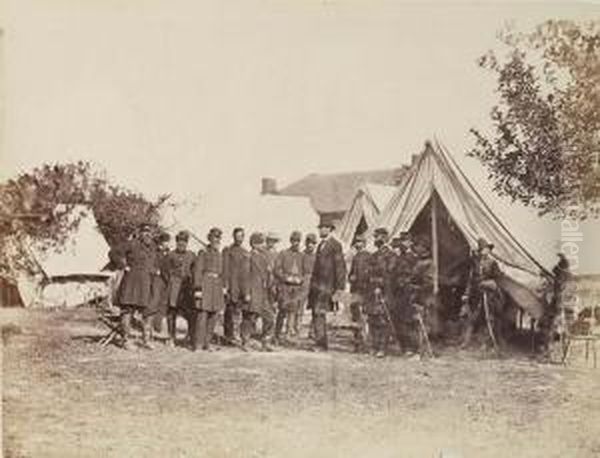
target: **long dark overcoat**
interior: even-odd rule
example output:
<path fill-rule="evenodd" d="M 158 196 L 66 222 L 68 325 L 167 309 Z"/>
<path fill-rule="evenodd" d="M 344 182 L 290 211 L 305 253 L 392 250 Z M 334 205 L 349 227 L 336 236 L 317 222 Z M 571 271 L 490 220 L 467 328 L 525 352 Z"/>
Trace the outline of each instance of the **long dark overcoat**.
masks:
<path fill-rule="evenodd" d="M 151 297 L 152 275 L 157 269 L 157 251 L 153 242 L 145 243 L 139 240 L 135 239 L 128 242 L 119 250 L 122 254 L 123 263 L 125 267 L 125 271 L 120 286 L 118 297 L 118 301 L 120 305 L 125 305 L 143 307 L 147 307 L 151 305 Z"/>
<path fill-rule="evenodd" d="M 225 286 L 228 291 L 230 302 L 239 303 L 243 302 L 248 290 L 248 280 L 249 260 L 250 256 L 248 250 L 241 246 L 231 245 L 223 250 L 223 271 Z"/>
<path fill-rule="evenodd" d="M 220 250 L 209 246 L 205 249 L 200 251 L 196 259 L 194 266 L 194 289 L 202 292 L 202 300 L 197 302 L 197 307 L 201 310 L 212 312 L 221 312 L 225 307 L 223 290 L 224 286 L 222 256 Z"/>
<path fill-rule="evenodd" d="M 190 250 L 182 251 L 172 250 L 167 257 L 167 283 L 166 300 L 168 307 L 190 308 L 192 297 L 192 284 L 193 268 L 196 257 Z"/>
<path fill-rule="evenodd" d="M 166 312 L 167 294 L 167 260 L 168 252 L 162 252 L 157 249 L 156 260 L 156 266 L 151 275 L 151 295 L 150 306 L 148 312 L 151 313 L 159 313 L 163 314 Z"/>
<path fill-rule="evenodd" d="M 269 260 L 266 254 L 260 250 L 252 250 L 250 253 L 249 265 L 248 290 L 250 297 L 250 301 L 242 303 L 242 310 L 255 313 L 259 313 L 265 308 L 270 306 L 270 301 L 269 294 L 272 278 Z"/>
<path fill-rule="evenodd" d="M 346 266 L 341 243 L 331 236 L 320 243 L 317 249 L 309 290 L 308 307 L 315 312 L 325 312 L 333 310 L 333 295 L 336 290 L 342 290 L 345 288 L 346 274 Z"/>

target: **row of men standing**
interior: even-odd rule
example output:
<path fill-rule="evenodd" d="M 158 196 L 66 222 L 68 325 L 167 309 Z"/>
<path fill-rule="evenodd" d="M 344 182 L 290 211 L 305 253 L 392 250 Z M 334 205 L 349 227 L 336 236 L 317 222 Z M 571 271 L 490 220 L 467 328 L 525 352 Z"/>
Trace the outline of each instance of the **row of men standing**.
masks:
<path fill-rule="evenodd" d="M 111 260 L 123 274 L 115 299 L 122 309 L 122 324 L 125 348 L 131 348 L 129 337 L 132 317 L 137 310 L 142 318 L 142 346 L 151 348 L 152 321 L 159 324 L 166 315 L 169 338 L 167 344 L 174 345 L 177 315 L 181 314 L 187 318 L 189 342 L 192 351 L 200 347 L 210 351 L 218 314 L 223 311 L 223 335 L 226 342 L 247 349 L 256 333 L 256 323 L 259 317 L 262 323 L 259 339 L 264 350 L 271 350 L 270 342 L 285 343 L 288 333 L 297 335 L 304 307 L 307 302 L 313 313 L 314 335 L 318 347 L 327 349 L 325 313 L 332 308 L 334 290 L 344 288 L 346 274 L 341 245 L 330 236 L 333 226 L 324 222 L 319 227 L 321 239 L 317 250 L 317 236 L 309 233 L 305 239 L 305 249 L 301 250 L 302 236 L 297 230 L 290 235 L 290 247 L 278 253 L 275 248 L 277 237 L 254 232 L 250 237 L 250 251 L 243 246 L 245 235 L 242 227 L 234 230 L 232 244 L 221 251 L 222 230 L 214 228 L 209 231 L 207 246 L 196 255 L 187 249 L 189 234 L 185 232 L 177 233 L 175 250 L 168 251 L 168 234 L 152 238 L 150 225 L 142 225 L 137 237 L 109 253 Z M 270 339 L 274 327 L 274 339 Z"/>

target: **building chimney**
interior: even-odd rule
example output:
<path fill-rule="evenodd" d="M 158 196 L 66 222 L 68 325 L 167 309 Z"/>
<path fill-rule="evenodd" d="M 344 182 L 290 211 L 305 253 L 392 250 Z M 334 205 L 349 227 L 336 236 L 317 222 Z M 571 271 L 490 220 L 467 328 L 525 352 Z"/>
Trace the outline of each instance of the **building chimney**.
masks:
<path fill-rule="evenodd" d="M 273 178 L 266 177 L 262 178 L 262 185 L 261 194 L 264 195 L 274 195 L 278 194 L 277 185 L 277 181 Z"/>

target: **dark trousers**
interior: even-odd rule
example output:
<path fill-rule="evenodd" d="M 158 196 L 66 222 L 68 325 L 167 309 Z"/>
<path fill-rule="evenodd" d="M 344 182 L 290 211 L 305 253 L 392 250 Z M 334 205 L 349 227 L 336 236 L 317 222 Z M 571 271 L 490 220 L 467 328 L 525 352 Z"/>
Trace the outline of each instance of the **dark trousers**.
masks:
<path fill-rule="evenodd" d="M 350 308 L 352 321 L 355 325 L 354 332 L 354 344 L 356 349 L 358 350 L 363 348 L 365 343 L 365 322 L 364 317 L 362 311 L 363 306 L 362 302 L 354 302 L 350 304 Z"/>
<path fill-rule="evenodd" d="M 262 322 L 262 327 L 259 339 L 265 344 L 272 331 L 274 323 L 273 312 L 266 308 L 258 312 L 242 311 L 242 322 L 240 327 L 240 331 L 242 342 L 245 344 L 250 341 L 251 337 L 256 333 L 256 323 L 258 318 L 260 317 Z"/>
<path fill-rule="evenodd" d="M 396 324 L 398 331 L 400 343 L 402 351 L 408 351 L 415 352 L 420 350 L 419 339 L 419 332 L 418 323 L 414 320 L 410 320 L 404 316 L 396 322 Z"/>
<path fill-rule="evenodd" d="M 195 313 L 195 317 L 190 320 L 192 325 L 190 330 L 191 344 L 191 349 L 196 350 L 199 344 L 206 350 L 210 348 L 210 344 L 213 336 L 218 312 L 201 310 L 196 312 Z"/>
<path fill-rule="evenodd" d="M 322 311 L 313 312 L 313 318 L 315 337 L 315 342 L 317 346 L 327 350 L 328 348 L 327 324 L 326 317 L 326 312 Z"/>
<path fill-rule="evenodd" d="M 225 308 L 223 325 L 224 336 L 226 340 L 231 341 L 237 337 L 238 333 L 236 327 L 237 322 L 239 322 L 240 318 L 240 305 L 237 303 L 232 301 L 228 301 Z"/>
<path fill-rule="evenodd" d="M 377 352 L 383 351 L 384 353 L 387 349 L 387 345 L 389 337 L 389 325 L 384 315 L 382 314 L 369 314 L 368 319 L 369 329 L 371 337 L 373 350 Z"/>
<path fill-rule="evenodd" d="M 275 325 L 275 338 L 278 339 L 281 337 L 282 331 L 284 331 L 284 324 L 288 319 L 288 324 L 291 314 L 288 308 L 280 306 L 277 313 Z M 284 334 L 286 337 L 290 329 L 286 328 Z"/>
<path fill-rule="evenodd" d="M 470 299 L 474 305 L 472 305 L 470 312 L 467 317 L 466 324 L 463 334 L 462 341 L 462 345 L 466 346 L 470 344 L 472 337 L 476 330 L 482 327 L 485 329 L 485 334 L 489 333 L 483 302 L 483 293 L 477 290 Z M 502 317 L 501 315 L 503 303 L 500 294 L 495 292 L 487 292 L 486 296 L 489 314 L 490 327 L 498 344 L 502 346 L 504 343 L 504 337 Z"/>
<path fill-rule="evenodd" d="M 174 341 L 176 340 L 176 324 L 178 313 L 177 308 L 173 307 L 169 307 L 167 311 L 167 330 L 169 338 Z"/>

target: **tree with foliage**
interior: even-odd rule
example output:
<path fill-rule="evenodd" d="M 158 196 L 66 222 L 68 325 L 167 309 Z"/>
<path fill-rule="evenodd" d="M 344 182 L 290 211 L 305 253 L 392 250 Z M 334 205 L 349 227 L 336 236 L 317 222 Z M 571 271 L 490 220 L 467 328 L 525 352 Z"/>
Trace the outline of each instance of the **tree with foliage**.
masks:
<path fill-rule="evenodd" d="M 495 73 L 498 81 L 499 102 L 492 110 L 493 133 L 487 134 L 472 128 L 476 143 L 469 155 L 478 159 L 487 167 L 496 192 L 538 209 L 541 214 L 582 219 L 592 216 L 598 217 L 600 209 L 600 21 L 594 21 L 581 24 L 570 21 L 558 21 L 550 20 L 540 25 L 531 33 L 518 33 L 510 29 L 501 33 L 499 38 L 509 51 L 504 57 L 492 50 L 479 60 L 479 66 Z"/>
<path fill-rule="evenodd" d="M 127 239 L 141 223 L 150 223 L 158 228 L 160 208 L 169 196 L 161 196 L 155 201 L 151 201 L 140 194 L 109 182 L 103 173 L 93 169 L 88 162 L 71 163 L 50 165 L 46 164 L 0 185 L 0 262 L 5 270 L 31 267 L 24 264 L 29 257 L 23 250 L 28 242 L 34 241 L 39 248 L 61 249 L 73 231 L 77 229 L 80 220 L 71 214 L 75 205 L 85 205 L 90 207 L 96 217 L 100 230 L 110 245 L 115 246 Z"/>

